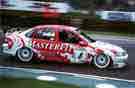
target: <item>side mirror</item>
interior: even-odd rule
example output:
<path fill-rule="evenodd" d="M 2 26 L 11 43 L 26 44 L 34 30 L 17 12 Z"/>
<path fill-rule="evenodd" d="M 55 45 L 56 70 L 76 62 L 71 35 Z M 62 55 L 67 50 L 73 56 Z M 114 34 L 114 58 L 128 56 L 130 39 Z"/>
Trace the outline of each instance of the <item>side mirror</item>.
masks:
<path fill-rule="evenodd" d="M 81 41 L 78 43 L 82 46 L 87 46 L 89 44 L 87 42 Z"/>

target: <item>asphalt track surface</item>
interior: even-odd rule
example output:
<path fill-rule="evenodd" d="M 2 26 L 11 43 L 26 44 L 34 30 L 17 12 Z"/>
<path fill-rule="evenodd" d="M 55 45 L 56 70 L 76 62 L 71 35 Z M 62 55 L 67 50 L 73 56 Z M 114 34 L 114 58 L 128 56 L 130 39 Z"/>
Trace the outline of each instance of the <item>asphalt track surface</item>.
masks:
<path fill-rule="evenodd" d="M 119 39 L 119 37 L 111 38 L 112 37 L 108 38 L 110 37 L 105 37 L 101 36 L 103 37 L 95 37 L 95 39 L 108 42 L 118 45 L 122 46 L 125 50 L 126 49 L 129 55 L 128 62 L 128 66 L 124 67 L 126 68 L 118 69 L 104 69 L 104 70 L 93 68 L 95 67 L 91 65 L 81 64 L 65 64 L 53 62 L 34 62 L 36 61 L 29 63 L 21 63 L 15 60 L 11 57 L 7 57 L 6 55 L 1 55 L 0 58 L 0 65 L 5 66 L 21 67 L 32 68 L 38 68 L 48 70 L 54 71 L 65 72 L 77 73 L 82 74 L 91 75 L 110 77 L 124 79 L 131 80 L 135 80 L 135 75 L 134 77 L 135 73 L 135 39 Z"/>

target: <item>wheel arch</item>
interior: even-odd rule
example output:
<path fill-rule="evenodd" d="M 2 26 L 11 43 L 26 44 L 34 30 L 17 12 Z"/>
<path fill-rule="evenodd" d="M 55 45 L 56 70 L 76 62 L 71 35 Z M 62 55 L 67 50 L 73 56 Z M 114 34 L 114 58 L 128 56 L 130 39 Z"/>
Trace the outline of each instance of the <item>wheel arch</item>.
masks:
<path fill-rule="evenodd" d="M 29 47 L 21 47 L 16 50 L 16 55 L 15 56 L 16 56 L 16 59 L 22 62 L 31 62 L 32 59 L 32 60 L 35 54 L 34 53 L 33 50 L 30 48 Z M 21 49 L 28 49 L 31 52 L 32 55 L 30 55 L 30 57 L 26 57 L 26 58 L 29 58 L 30 59 L 31 58 L 31 60 L 30 61 L 27 61 L 27 59 L 26 60 L 24 60 L 25 57 L 24 58 L 20 56 L 19 54 L 20 54 L 21 51 L 19 52 L 19 50 L 21 50 Z M 19 56 L 18 56 L 19 55 Z M 22 61 L 21 60 L 22 60 Z M 24 61 L 23 60 L 24 60 Z"/>

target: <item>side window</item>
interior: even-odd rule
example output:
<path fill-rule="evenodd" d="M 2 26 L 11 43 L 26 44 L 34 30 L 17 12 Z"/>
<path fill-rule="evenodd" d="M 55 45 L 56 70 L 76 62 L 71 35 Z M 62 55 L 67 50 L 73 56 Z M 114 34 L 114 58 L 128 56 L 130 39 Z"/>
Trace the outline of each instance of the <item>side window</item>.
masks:
<path fill-rule="evenodd" d="M 53 29 L 47 28 L 43 28 L 45 29 L 39 29 L 36 33 L 34 37 L 35 38 L 49 40 L 54 40 L 55 38 L 55 31 L 51 30 Z"/>
<path fill-rule="evenodd" d="M 25 34 L 26 37 L 31 38 L 32 38 L 34 31 L 34 30 L 30 31 Z"/>
<path fill-rule="evenodd" d="M 62 42 L 69 43 L 75 43 L 75 44 L 79 43 L 80 39 L 77 35 L 72 32 L 66 31 L 62 30 L 64 31 L 59 32 L 59 37 Z"/>

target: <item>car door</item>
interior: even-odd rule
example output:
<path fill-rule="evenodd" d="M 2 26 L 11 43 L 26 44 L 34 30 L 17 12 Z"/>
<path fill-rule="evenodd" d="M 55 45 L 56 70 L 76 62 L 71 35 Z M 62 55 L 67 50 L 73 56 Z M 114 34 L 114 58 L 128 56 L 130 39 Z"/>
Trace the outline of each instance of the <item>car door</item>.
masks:
<path fill-rule="evenodd" d="M 84 43 L 86 43 L 86 41 L 82 40 L 79 36 L 79 35 L 74 32 L 66 30 L 63 30 L 59 32 L 59 40 L 63 47 L 64 45 L 64 48 L 62 48 L 63 52 L 61 52 L 61 56 L 68 60 L 72 63 L 84 63 L 85 60 L 87 56 L 87 54 L 86 56 L 87 52 L 85 48 L 86 46 L 87 48 L 87 43 L 85 46 Z M 83 41 L 83 44 L 80 44 L 82 43 Z"/>
<path fill-rule="evenodd" d="M 55 56 L 55 53 L 51 52 L 53 51 L 53 47 L 54 47 L 56 40 L 55 42 L 56 38 L 56 32 L 52 29 L 54 28 L 49 27 L 45 27 L 45 28 L 36 29 L 36 30 L 33 36 L 32 42 L 32 46 L 35 50 L 38 56 L 41 60 L 52 60 L 51 56 L 52 57 Z"/>

